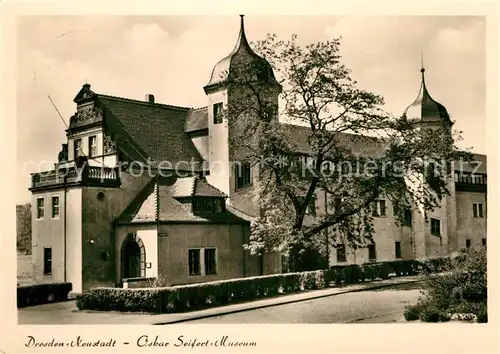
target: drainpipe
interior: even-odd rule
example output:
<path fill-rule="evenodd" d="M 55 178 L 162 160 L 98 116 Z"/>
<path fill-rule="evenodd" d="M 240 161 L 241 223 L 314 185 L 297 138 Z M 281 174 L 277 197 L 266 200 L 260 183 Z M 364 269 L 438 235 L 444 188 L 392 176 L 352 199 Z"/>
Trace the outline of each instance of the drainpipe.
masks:
<path fill-rule="evenodd" d="M 247 275 L 247 264 L 246 266 L 247 253 L 248 251 L 243 248 L 243 274 L 245 278 Z M 243 231 L 244 239 L 248 240 L 247 242 L 249 242 L 249 236 L 246 231 L 247 230 L 245 226 L 246 225 L 243 225 L 241 226 Z"/>
<path fill-rule="evenodd" d="M 326 257 L 327 269 L 331 268 L 330 267 L 329 258 L 329 241 L 328 228 L 325 229 L 326 247 Z M 324 192 L 325 209 L 325 213 L 328 214 L 328 196 L 326 190 Z"/>
<path fill-rule="evenodd" d="M 63 182 L 64 188 L 64 215 L 63 219 L 64 245 L 64 282 L 68 281 L 67 280 L 67 232 L 66 228 L 67 222 L 67 170 L 66 171 Z"/>

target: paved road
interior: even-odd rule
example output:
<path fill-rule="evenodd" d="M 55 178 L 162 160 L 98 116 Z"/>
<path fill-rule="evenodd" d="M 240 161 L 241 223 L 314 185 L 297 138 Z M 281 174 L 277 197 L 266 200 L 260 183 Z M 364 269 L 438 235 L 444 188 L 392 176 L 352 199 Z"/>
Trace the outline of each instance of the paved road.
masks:
<path fill-rule="evenodd" d="M 403 315 L 405 305 L 416 302 L 421 294 L 417 283 L 409 285 L 402 285 L 388 288 L 351 293 L 270 307 L 237 313 L 184 322 L 186 324 L 217 323 L 221 324 L 238 323 L 255 324 L 260 323 L 380 323 L 405 322 Z"/>

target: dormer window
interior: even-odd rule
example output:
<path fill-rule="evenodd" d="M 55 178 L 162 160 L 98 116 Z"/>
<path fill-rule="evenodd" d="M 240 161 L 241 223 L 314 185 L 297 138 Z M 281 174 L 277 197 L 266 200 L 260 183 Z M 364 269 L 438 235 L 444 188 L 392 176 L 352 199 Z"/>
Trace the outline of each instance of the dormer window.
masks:
<path fill-rule="evenodd" d="M 223 103 L 221 102 L 217 103 L 216 102 L 213 106 L 213 120 L 214 124 L 219 124 L 223 122 Z"/>
<path fill-rule="evenodd" d="M 95 136 L 90 136 L 89 139 L 89 157 L 92 157 L 97 155 L 97 137 Z"/>
<path fill-rule="evenodd" d="M 75 139 L 74 142 L 74 159 L 77 160 L 75 159 L 81 156 L 84 156 L 82 148 L 82 140 L 80 139 Z"/>
<path fill-rule="evenodd" d="M 222 213 L 225 209 L 225 204 L 223 198 L 217 198 L 202 197 L 198 198 L 194 198 L 192 201 L 193 214 L 215 214 Z"/>

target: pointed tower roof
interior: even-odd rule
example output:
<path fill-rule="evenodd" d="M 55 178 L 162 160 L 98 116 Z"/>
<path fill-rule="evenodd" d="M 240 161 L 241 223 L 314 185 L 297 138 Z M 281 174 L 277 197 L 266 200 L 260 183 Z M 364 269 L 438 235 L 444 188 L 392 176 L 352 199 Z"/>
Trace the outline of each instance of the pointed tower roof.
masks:
<path fill-rule="evenodd" d="M 422 64 L 421 73 L 421 85 L 419 93 L 415 101 L 411 105 L 407 107 L 403 114 L 404 117 L 410 120 L 414 120 L 422 122 L 439 122 L 439 121 L 451 123 L 448 112 L 444 106 L 431 97 L 426 86 L 425 79 L 425 70 Z"/>
<path fill-rule="evenodd" d="M 251 68 L 257 71 L 257 78 L 261 79 L 270 80 L 276 82 L 272 68 L 268 61 L 254 52 L 248 42 L 245 31 L 244 22 L 244 15 L 240 15 L 240 29 L 237 41 L 234 48 L 229 55 L 222 59 L 214 66 L 209 82 L 204 88 L 207 94 L 211 89 L 227 82 L 230 77 L 236 78 L 237 76 L 242 75 L 242 62 L 246 68 Z"/>

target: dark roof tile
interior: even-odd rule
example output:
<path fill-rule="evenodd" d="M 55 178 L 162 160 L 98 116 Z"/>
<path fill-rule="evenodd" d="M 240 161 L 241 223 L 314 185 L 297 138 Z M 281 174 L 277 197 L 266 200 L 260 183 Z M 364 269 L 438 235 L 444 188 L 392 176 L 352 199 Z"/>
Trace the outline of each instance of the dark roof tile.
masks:
<path fill-rule="evenodd" d="M 472 162 L 464 162 L 456 161 L 454 167 L 455 171 L 459 171 L 467 173 L 471 173 L 473 172 L 479 174 L 487 174 L 487 159 L 486 155 L 473 153 L 472 156 Z"/>
<path fill-rule="evenodd" d="M 183 203 L 175 198 L 180 197 L 197 195 L 208 196 L 207 193 L 215 197 L 224 197 L 225 195 L 214 187 L 205 182 L 195 178 L 185 178 L 173 179 L 163 178 L 158 181 L 152 177 L 152 181 L 139 193 L 137 197 L 130 206 L 116 221 L 121 224 L 152 222 L 157 222 L 157 211 L 160 222 L 168 222 L 172 221 L 179 222 L 198 222 L 237 223 L 245 223 L 248 221 L 230 211 L 229 209 L 222 213 L 202 216 L 193 214 L 190 203 Z M 196 192 L 197 189 L 201 190 L 202 194 Z"/>
<path fill-rule="evenodd" d="M 179 162 L 183 163 L 182 167 L 186 168 L 184 163 L 193 163 L 199 168 L 203 160 L 191 139 L 185 132 L 184 128 L 188 114 L 190 108 L 171 106 L 103 95 L 98 95 L 98 99 L 105 112 L 105 122 L 108 133 L 112 135 L 121 150 L 131 159 L 145 162 L 149 158 L 157 162 L 166 161 L 173 167 Z"/>
<path fill-rule="evenodd" d="M 185 132 L 188 133 L 208 129 L 208 107 L 204 107 L 200 108 L 194 109 L 189 110 L 185 126 Z"/>
<path fill-rule="evenodd" d="M 371 156 L 380 154 L 383 150 L 383 146 L 378 139 L 374 137 L 345 133 L 337 133 L 338 138 L 337 139 L 340 145 L 351 149 L 354 154 L 366 155 Z M 307 154 L 311 153 L 310 145 L 308 140 L 311 135 L 311 130 L 309 127 L 296 125 L 293 124 L 281 123 L 281 126 L 284 130 L 285 134 L 288 134 L 291 139 L 297 144 L 297 153 L 303 154 Z"/>

